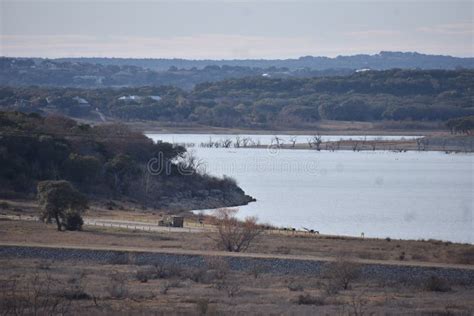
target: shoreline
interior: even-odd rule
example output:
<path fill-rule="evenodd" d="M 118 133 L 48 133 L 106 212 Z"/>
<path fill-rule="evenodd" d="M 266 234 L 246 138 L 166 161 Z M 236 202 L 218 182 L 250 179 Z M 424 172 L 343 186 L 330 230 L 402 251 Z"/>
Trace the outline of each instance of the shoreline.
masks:
<path fill-rule="evenodd" d="M 416 122 L 412 123 L 396 122 L 361 122 L 339 121 L 322 121 L 312 126 L 290 127 L 275 128 L 275 127 L 262 128 L 250 127 L 221 127 L 204 125 L 149 121 L 136 121 L 134 122 L 122 122 L 133 129 L 146 133 L 167 134 L 167 133 L 186 134 L 214 134 L 218 135 L 239 134 L 273 135 L 277 134 L 300 135 L 313 135 L 317 134 L 324 135 L 356 135 L 379 136 L 387 136 L 391 135 L 398 136 L 431 136 L 449 133 L 446 127 L 440 123 L 430 123 Z"/>
<path fill-rule="evenodd" d="M 213 216 L 211 213 L 213 209 L 193 210 L 188 210 L 177 213 L 184 217 L 185 221 L 184 227 L 180 228 L 170 228 L 166 226 L 157 226 L 158 218 L 155 211 L 143 211 L 137 214 L 137 211 L 122 211 L 97 209 L 95 205 L 92 218 L 88 213 L 84 218 L 84 225 L 90 227 L 117 229 L 128 231 L 137 231 L 161 233 L 181 233 L 185 234 L 206 233 L 210 233 L 214 232 L 213 226 L 208 223 Z M 291 238 L 310 238 L 336 240 L 343 240 L 355 242 L 382 242 L 387 240 L 396 242 L 417 243 L 434 243 L 464 246 L 474 246 L 474 242 L 465 242 L 431 238 L 398 238 L 389 236 L 379 237 L 320 233 L 317 231 L 311 231 L 289 227 L 273 226 L 268 226 L 269 228 L 265 230 L 267 235 Z M 40 222 L 34 213 L 29 212 L 13 213 L 6 211 L 0 212 L 0 221 L 5 220 L 24 222 Z M 199 224 L 198 218 L 201 210 L 205 219 L 203 224 Z M 168 216 L 173 213 L 168 214 L 165 213 L 161 216 Z M 12 202 L 13 200 L 1 200 Z M 228 208 L 238 208 L 238 206 Z"/>

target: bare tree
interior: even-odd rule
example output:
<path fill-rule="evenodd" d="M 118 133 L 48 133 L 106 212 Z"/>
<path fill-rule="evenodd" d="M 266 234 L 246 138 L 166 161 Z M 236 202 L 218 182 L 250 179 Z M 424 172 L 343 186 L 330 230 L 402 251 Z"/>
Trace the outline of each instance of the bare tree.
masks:
<path fill-rule="evenodd" d="M 242 221 L 238 220 L 235 216 L 238 211 L 237 209 L 231 209 L 223 208 L 215 211 L 214 220 L 217 230 L 217 238 L 214 239 L 217 243 L 218 247 L 230 252 L 239 252 L 247 250 L 250 245 L 263 231 L 263 227 L 257 224 L 257 218 L 253 217 L 249 217 Z"/>
<path fill-rule="evenodd" d="M 231 146 L 232 142 L 232 140 L 228 138 L 224 139 L 222 142 L 222 146 L 225 148 L 229 148 Z"/>
<path fill-rule="evenodd" d="M 295 136 L 291 136 L 290 139 L 291 144 L 292 142 L 292 147 L 294 148 L 296 144 L 297 141 L 297 137 Z"/>
<path fill-rule="evenodd" d="M 250 146 L 248 145 L 252 144 L 252 139 L 248 137 L 246 137 L 242 139 L 242 146 L 245 147 Z"/>
<path fill-rule="evenodd" d="M 194 151 L 187 151 L 185 155 L 178 161 L 178 169 L 181 174 L 186 175 L 192 174 L 196 172 L 198 173 L 200 172 L 204 172 L 205 170 L 205 162 L 201 159 L 200 159 L 196 156 Z"/>
<path fill-rule="evenodd" d="M 281 147 L 283 144 L 283 139 L 278 137 L 279 136 L 274 136 L 271 141 L 271 145 L 274 145 L 275 144 L 277 148 L 281 148 Z"/>
<path fill-rule="evenodd" d="M 337 293 L 338 290 L 342 289 L 347 290 L 352 282 L 359 278 L 361 272 L 361 268 L 357 263 L 346 260 L 342 258 L 338 258 L 337 260 L 332 262 L 328 262 L 323 269 L 323 276 L 329 280 L 328 284 L 326 289 L 328 293 Z"/>
<path fill-rule="evenodd" d="M 14 276 L 8 280 L 3 280 L 0 289 L 0 315 L 65 315 L 69 314 L 74 296 L 67 287 L 57 279 L 52 278 L 48 273 L 41 273 L 37 269 L 29 278 L 22 278 L 18 276 Z"/>
<path fill-rule="evenodd" d="M 240 148 L 241 146 L 241 141 L 242 141 L 240 137 L 241 136 L 236 136 L 235 142 L 234 143 L 234 147 L 236 148 Z"/>
<path fill-rule="evenodd" d="M 316 147 L 314 148 L 318 151 L 320 151 L 321 148 L 320 147 L 322 143 L 322 137 L 318 134 L 308 139 L 308 143 L 310 147 L 311 148 Z"/>
<path fill-rule="evenodd" d="M 355 153 L 355 151 L 359 151 L 360 150 L 359 147 L 359 143 L 356 141 L 354 141 L 352 145 L 352 149 Z"/>

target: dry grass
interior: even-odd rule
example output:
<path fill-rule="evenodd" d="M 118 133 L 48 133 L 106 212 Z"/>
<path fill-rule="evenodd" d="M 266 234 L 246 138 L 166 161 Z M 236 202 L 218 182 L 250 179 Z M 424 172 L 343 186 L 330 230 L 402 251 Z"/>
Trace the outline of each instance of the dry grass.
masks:
<path fill-rule="evenodd" d="M 327 258 L 334 258 L 343 257 L 348 259 L 389 260 L 399 262 L 403 254 L 403 262 L 420 262 L 473 265 L 474 246 L 466 244 L 447 243 L 433 240 L 429 241 L 411 241 L 393 240 L 389 242 L 384 239 L 336 238 L 331 236 L 280 234 L 264 235 L 258 237 L 246 252 L 281 255 L 300 255 Z M 136 231 L 114 228 L 93 227 L 85 226 L 83 232 L 57 232 L 53 226 L 36 222 L 2 220 L 0 224 L 0 242 L 21 243 L 56 244 L 82 246 L 119 247 L 130 247 L 149 250 L 169 249 L 197 250 L 202 251 L 217 250 L 215 242 L 209 237 L 209 233 L 150 232 Z"/>
<path fill-rule="evenodd" d="M 164 275 L 160 278 L 150 278 L 145 283 L 135 277 L 138 270 L 145 268 L 130 264 L 107 264 L 103 265 L 66 262 L 46 262 L 29 259 L 9 259 L 1 258 L 2 273 L 0 277 L 0 289 L 5 289 L 8 282 L 15 280 L 21 289 L 30 286 L 29 280 L 36 275 L 45 280 L 47 274 L 52 281 L 48 296 L 53 303 L 59 296 L 62 306 L 68 306 L 68 313 L 95 315 L 120 313 L 147 314 L 219 315 L 224 314 L 332 314 L 349 315 L 425 313 L 450 311 L 455 314 L 470 313 L 474 312 L 474 303 L 471 299 L 474 294 L 474 288 L 470 288 L 452 285 L 452 292 L 438 292 L 428 291 L 421 286 L 417 287 L 400 284 L 390 286 L 359 280 L 354 281 L 349 290 L 341 290 L 336 294 L 327 294 L 324 289 L 328 280 L 313 276 L 286 276 L 266 274 L 256 279 L 251 275 L 245 273 L 230 271 L 221 279 L 215 277 L 205 280 L 194 281 L 189 277 L 190 273 L 182 267 L 178 273 Z M 289 281 L 301 284 L 302 291 L 293 291 L 288 288 Z M 6 292 L 0 291 L 0 301 L 5 302 Z M 23 297 L 24 293 L 16 292 L 17 298 Z"/>

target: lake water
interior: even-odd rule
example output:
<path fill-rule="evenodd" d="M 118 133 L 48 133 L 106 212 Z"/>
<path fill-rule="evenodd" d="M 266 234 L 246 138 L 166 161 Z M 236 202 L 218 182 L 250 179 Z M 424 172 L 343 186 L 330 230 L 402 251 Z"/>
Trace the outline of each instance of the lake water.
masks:
<path fill-rule="evenodd" d="M 286 150 L 241 148 L 235 149 L 195 147 L 191 149 L 205 164 L 206 171 L 214 175 L 231 175 L 247 193 L 256 198 L 257 202 L 240 207 L 239 217 L 257 216 L 261 222 L 267 222 L 277 226 L 314 229 L 324 234 L 359 236 L 363 231 L 366 237 L 386 237 L 408 239 L 437 239 L 473 243 L 473 170 L 474 154 L 447 154 L 439 152 L 415 152 L 397 153 L 385 151 L 365 152 L 340 151 Z M 148 137 L 169 141 L 174 136 L 154 134 Z M 179 135 L 179 140 L 198 139 L 203 135 Z M 338 139 L 342 136 L 329 136 Z"/>

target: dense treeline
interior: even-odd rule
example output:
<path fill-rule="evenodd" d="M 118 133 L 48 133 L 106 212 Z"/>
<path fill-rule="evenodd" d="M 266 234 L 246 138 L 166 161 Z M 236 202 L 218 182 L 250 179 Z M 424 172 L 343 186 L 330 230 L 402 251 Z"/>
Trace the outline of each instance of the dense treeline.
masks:
<path fill-rule="evenodd" d="M 42 117 L 36 114 L 25 114 L 17 112 L 0 112 L 0 194 L 4 196 L 20 194 L 26 196 L 33 194 L 39 180 L 68 180 L 84 193 L 97 198 L 131 199 L 139 203 L 160 207 L 166 207 L 173 203 L 177 203 L 174 207 L 185 209 L 191 207 L 210 206 L 225 206 L 250 200 L 231 178 L 220 179 L 196 172 L 197 165 L 195 159 L 187 154 L 185 148 L 167 143 L 155 143 L 140 133 L 133 132 L 124 126 L 115 124 L 95 126 L 80 124 L 71 119 L 58 116 Z M 214 199 L 205 201 L 206 194 L 214 194 Z"/>
<path fill-rule="evenodd" d="M 277 78 L 292 77 L 307 77 L 341 75 L 347 75 L 353 73 L 353 69 L 337 69 L 313 70 L 308 68 L 291 70 L 287 68 L 270 66 L 265 68 L 240 66 L 216 65 L 207 65 L 199 69 L 194 67 L 188 69 L 178 68 L 172 65 L 168 69 L 154 70 L 126 64 L 97 64 L 80 60 L 76 61 L 42 59 L 12 58 L 0 57 L 0 85 L 19 86 L 37 85 L 42 86 L 71 87 L 93 88 L 108 87 L 141 86 L 150 85 L 155 86 L 170 85 L 189 90 L 199 83 L 210 81 L 217 81 L 230 78 L 240 78 L 250 76 L 269 76 Z"/>
<path fill-rule="evenodd" d="M 406 120 L 417 121 L 446 121 L 450 119 L 474 115 L 473 99 L 474 70 L 449 71 L 445 70 L 389 70 L 360 72 L 349 76 L 314 78 L 293 78 L 279 79 L 259 77 L 250 77 L 198 84 L 191 92 L 171 87 L 149 87 L 110 89 L 72 89 L 27 87 L 19 88 L 4 87 L 0 89 L 0 106 L 5 108 L 47 113 L 57 111 L 68 115 L 82 117 L 97 117 L 99 112 L 106 116 L 126 120 L 151 120 L 181 122 L 193 122 L 216 126 L 239 127 L 276 127 L 289 126 L 296 127 L 317 122 L 322 119 L 352 121 Z"/>
<path fill-rule="evenodd" d="M 202 69 L 208 65 L 250 67 L 255 68 L 284 67 L 293 70 L 304 68 L 315 70 L 338 69 L 356 69 L 367 68 L 381 70 L 396 68 L 443 69 L 454 69 L 459 67 L 470 68 L 474 68 L 474 58 L 463 58 L 448 56 L 432 55 L 422 54 L 414 52 L 397 52 L 384 51 L 373 55 L 362 54 L 349 56 L 338 56 L 334 58 L 309 56 L 306 56 L 295 59 L 265 60 L 267 59 L 223 60 L 197 60 L 175 59 L 157 59 L 149 58 L 145 59 L 123 58 L 62 58 L 57 61 L 66 61 L 95 63 L 105 65 L 130 65 L 159 70 L 166 70 L 170 67 L 174 67 L 190 69 L 194 67 Z"/>

